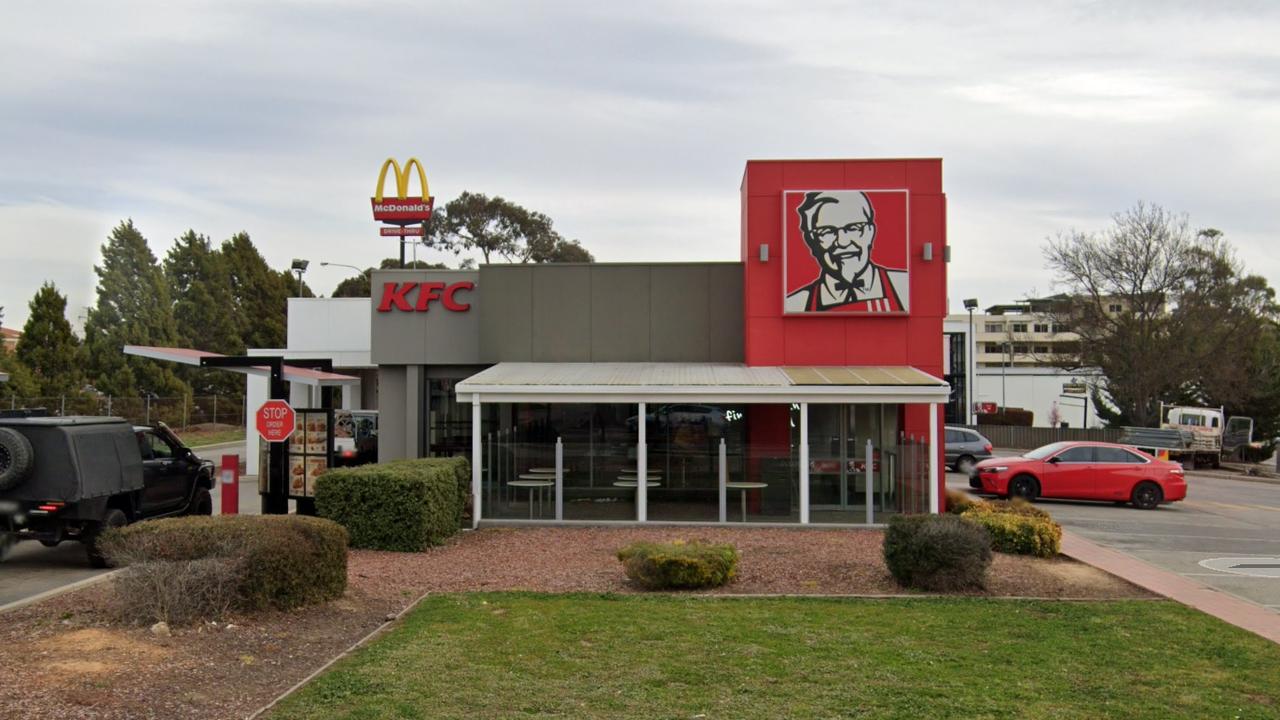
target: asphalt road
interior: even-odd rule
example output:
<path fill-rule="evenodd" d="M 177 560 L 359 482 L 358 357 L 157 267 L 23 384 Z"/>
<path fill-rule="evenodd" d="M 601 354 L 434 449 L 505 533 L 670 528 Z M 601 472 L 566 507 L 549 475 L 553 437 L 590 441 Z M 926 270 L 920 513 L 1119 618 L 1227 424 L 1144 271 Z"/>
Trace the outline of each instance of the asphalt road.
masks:
<path fill-rule="evenodd" d="M 1131 554 L 1147 562 L 1280 612 L 1280 483 L 1235 479 L 1220 473 L 1187 472 L 1188 498 L 1182 502 L 1167 504 L 1151 512 L 1110 503 L 1040 500 L 1036 504 L 1050 512 L 1063 527 L 1099 544 Z M 948 472 L 948 485 L 953 489 L 969 490 L 967 476 Z"/>

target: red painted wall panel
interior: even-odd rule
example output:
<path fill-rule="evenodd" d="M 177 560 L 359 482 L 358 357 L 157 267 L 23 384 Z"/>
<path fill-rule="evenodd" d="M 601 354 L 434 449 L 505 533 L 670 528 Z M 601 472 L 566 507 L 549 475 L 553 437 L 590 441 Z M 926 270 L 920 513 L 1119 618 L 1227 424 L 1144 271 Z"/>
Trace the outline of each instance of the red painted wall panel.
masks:
<path fill-rule="evenodd" d="M 744 266 L 745 361 L 749 365 L 910 365 L 941 378 L 943 365 L 943 327 L 947 303 L 946 262 L 946 201 L 942 186 L 942 168 L 940 159 L 877 159 L 867 160 L 748 161 L 741 190 L 743 206 L 742 255 Z M 908 315 L 785 315 L 782 309 L 783 193 L 798 190 L 887 190 L 907 189 L 909 226 L 907 249 L 910 261 L 910 299 Z M 907 405 L 904 410 L 903 431 L 926 436 L 929 422 L 927 406 Z M 758 246 L 769 245 L 769 260 L 761 263 Z M 924 244 L 932 244 L 932 261 L 923 260 Z M 938 407 L 938 427 L 942 428 L 942 407 Z"/>

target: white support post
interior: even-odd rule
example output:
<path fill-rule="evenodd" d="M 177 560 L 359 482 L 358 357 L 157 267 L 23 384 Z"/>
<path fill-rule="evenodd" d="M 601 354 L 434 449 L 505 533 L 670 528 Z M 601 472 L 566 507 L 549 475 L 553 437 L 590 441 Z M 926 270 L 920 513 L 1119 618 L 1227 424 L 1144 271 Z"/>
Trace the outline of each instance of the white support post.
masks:
<path fill-rule="evenodd" d="M 718 493 L 719 523 L 727 523 L 727 449 L 725 439 L 721 438 L 719 444 L 719 464 Z"/>
<path fill-rule="evenodd" d="M 800 403 L 799 474 L 799 512 L 801 524 L 810 524 L 810 471 L 808 427 L 809 407 L 808 403 Z"/>
<path fill-rule="evenodd" d="M 561 437 L 557 437 L 555 452 L 555 518 L 558 522 L 563 520 L 563 445 Z"/>
<path fill-rule="evenodd" d="M 874 449 L 872 441 L 869 437 L 866 443 L 866 447 L 864 459 L 865 469 L 865 518 L 868 525 L 874 522 L 873 492 L 874 472 L 874 462 L 873 457 Z"/>
<path fill-rule="evenodd" d="M 638 407 L 638 414 L 637 463 L 637 481 L 636 510 L 638 522 L 645 522 L 647 518 L 647 451 L 646 444 L 647 408 L 645 402 L 639 402 Z"/>
<path fill-rule="evenodd" d="M 929 513 L 934 514 L 939 513 L 939 495 L 938 490 L 939 480 L 938 451 L 941 446 L 938 442 L 938 404 L 931 402 L 928 406 L 929 418 L 929 438 L 927 447 L 929 475 Z"/>
<path fill-rule="evenodd" d="M 472 529 L 477 529 L 482 510 L 482 472 L 483 468 L 481 407 L 480 396 L 477 394 L 472 396 L 472 425 L 471 429 L 472 447 L 472 495 L 473 499 L 472 520 Z"/>

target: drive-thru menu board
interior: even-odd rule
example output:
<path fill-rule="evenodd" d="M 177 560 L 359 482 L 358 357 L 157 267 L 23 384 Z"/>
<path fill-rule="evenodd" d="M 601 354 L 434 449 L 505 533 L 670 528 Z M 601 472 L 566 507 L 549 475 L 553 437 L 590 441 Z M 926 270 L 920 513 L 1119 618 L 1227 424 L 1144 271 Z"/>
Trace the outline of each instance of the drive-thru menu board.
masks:
<path fill-rule="evenodd" d="M 314 497 L 315 491 L 315 479 L 332 466 L 334 410 L 318 409 L 296 409 L 295 430 L 289 440 L 288 449 L 289 464 L 288 477 L 288 495 L 292 498 Z"/>

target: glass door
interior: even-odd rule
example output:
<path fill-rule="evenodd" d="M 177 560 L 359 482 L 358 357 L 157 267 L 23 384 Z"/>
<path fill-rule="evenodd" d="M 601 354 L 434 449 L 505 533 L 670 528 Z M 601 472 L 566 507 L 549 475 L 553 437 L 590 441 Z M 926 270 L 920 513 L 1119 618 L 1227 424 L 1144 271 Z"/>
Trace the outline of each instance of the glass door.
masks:
<path fill-rule="evenodd" d="M 845 404 L 839 405 L 811 404 L 809 408 L 809 446 L 810 522 L 852 524 L 867 522 L 868 481 L 873 505 L 881 501 L 884 491 L 881 478 L 885 471 L 880 451 L 883 445 L 881 435 L 882 408 L 878 404 Z"/>

